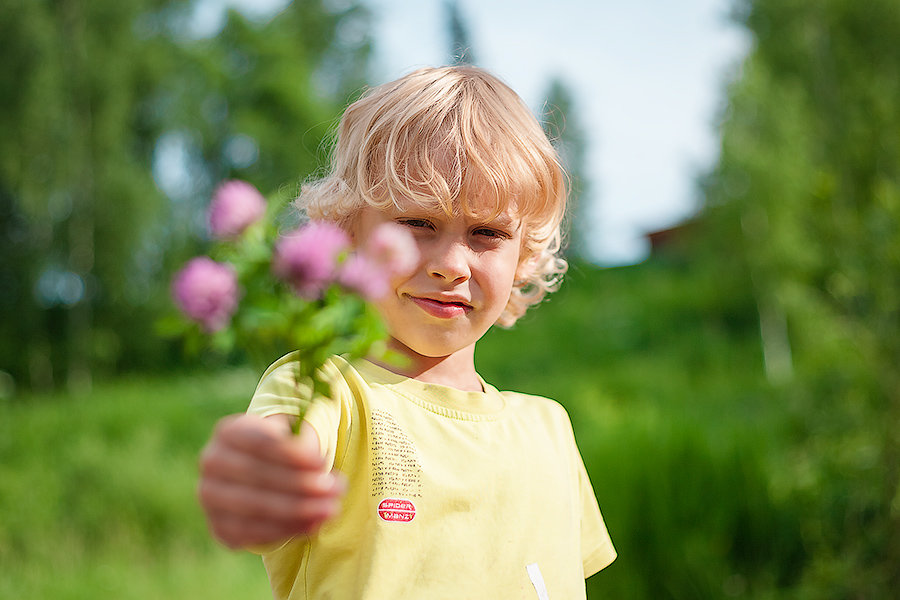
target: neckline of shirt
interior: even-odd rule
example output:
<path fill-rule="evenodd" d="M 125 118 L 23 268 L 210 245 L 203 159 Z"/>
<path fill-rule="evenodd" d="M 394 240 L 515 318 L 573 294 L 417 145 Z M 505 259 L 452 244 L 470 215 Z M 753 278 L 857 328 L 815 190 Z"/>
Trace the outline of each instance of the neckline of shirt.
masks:
<path fill-rule="evenodd" d="M 500 417 L 507 407 L 506 399 L 495 387 L 488 383 L 478 374 L 478 378 L 484 390 L 483 392 L 466 391 L 444 385 L 424 382 L 394 373 L 367 360 L 360 360 L 354 365 L 372 383 L 386 386 L 425 409 L 443 416 L 463 420 L 494 420 Z"/>

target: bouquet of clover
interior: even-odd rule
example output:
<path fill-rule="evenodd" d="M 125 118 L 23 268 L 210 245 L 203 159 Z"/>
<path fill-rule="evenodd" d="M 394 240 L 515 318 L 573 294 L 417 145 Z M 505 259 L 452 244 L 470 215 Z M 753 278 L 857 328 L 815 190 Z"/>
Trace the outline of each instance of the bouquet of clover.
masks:
<path fill-rule="evenodd" d="M 185 318 L 176 318 L 166 329 L 183 337 L 189 351 L 196 351 L 206 344 L 222 352 L 238 348 L 263 365 L 295 349 L 295 383 L 309 385 L 314 394 L 329 395 L 328 385 L 317 373 L 331 355 L 343 354 L 348 360 L 386 352 L 384 327 L 371 302 L 389 292 L 390 279 L 413 270 L 418 258 L 417 246 L 408 231 L 395 223 L 385 223 L 374 230 L 363 248 L 352 248 L 349 234 L 333 223 L 313 220 L 287 232 L 279 232 L 275 217 L 277 213 L 254 186 L 234 179 L 218 186 L 208 210 L 208 227 L 213 244 L 209 255 L 192 258 L 175 276 L 171 289 L 175 303 Z M 298 426 L 309 402 L 299 408 Z"/>

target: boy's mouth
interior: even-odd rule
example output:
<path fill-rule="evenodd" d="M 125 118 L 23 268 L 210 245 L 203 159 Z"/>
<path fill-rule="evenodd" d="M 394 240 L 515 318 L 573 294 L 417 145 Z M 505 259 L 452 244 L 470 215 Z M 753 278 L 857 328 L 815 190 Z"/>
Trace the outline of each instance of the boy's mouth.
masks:
<path fill-rule="evenodd" d="M 440 299 L 428 297 L 423 297 L 409 296 L 412 301 L 430 315 L 440 318 L 452 318 L 464 315 L 472 310 L 472 306 L 466 302 L 460 299 Z"/>

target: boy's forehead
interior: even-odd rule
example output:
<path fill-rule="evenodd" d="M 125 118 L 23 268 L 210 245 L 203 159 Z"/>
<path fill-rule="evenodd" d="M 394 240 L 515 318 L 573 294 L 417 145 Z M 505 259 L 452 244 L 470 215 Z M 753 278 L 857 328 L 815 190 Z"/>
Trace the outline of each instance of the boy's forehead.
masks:
<path fill-rule="evenodd" d="M 519 218 L 515 202 L 509 201 L 499 206 L 492 202 L 480 202 L 476 199 L 469 198 L 464 202 L 458 198 L 452 200 L 448 205 L 437 200 L 430 202 L 424 202 L 402 197 L 394 197 L 392 202 L 385 209 L 394 216 L 411 215 L 439 218 L 449 218 L 462 216 L 474 219 L 512 225 L 518 223 Z"/>

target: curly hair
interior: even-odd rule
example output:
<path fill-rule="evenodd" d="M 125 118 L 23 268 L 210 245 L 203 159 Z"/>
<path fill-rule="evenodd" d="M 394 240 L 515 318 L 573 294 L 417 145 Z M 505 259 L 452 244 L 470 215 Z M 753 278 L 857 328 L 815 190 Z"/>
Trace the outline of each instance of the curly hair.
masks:
<path fill-rule="evenodd" d="M 533 114 L 515 92 L 492 74 L 470 65 L 419 69 L 395 81 L 368 90 L 346 110 L 340 121 L 328 175 L 303 185 L 296 204 L 312 218 L 334 221 L 351 230 L 356 215 L 366 204 L 383 210 L 402 201 L 454 214 L 492 218 L 511 208 L 523 225 L 519 266 L 510 299 L 497 324 L 508 328 L 547 293 L 558 289 L 568 264 L 559 254 L 562 240 L 561 228 L 566 209 L 567 177 L 556 152 Z"/>

